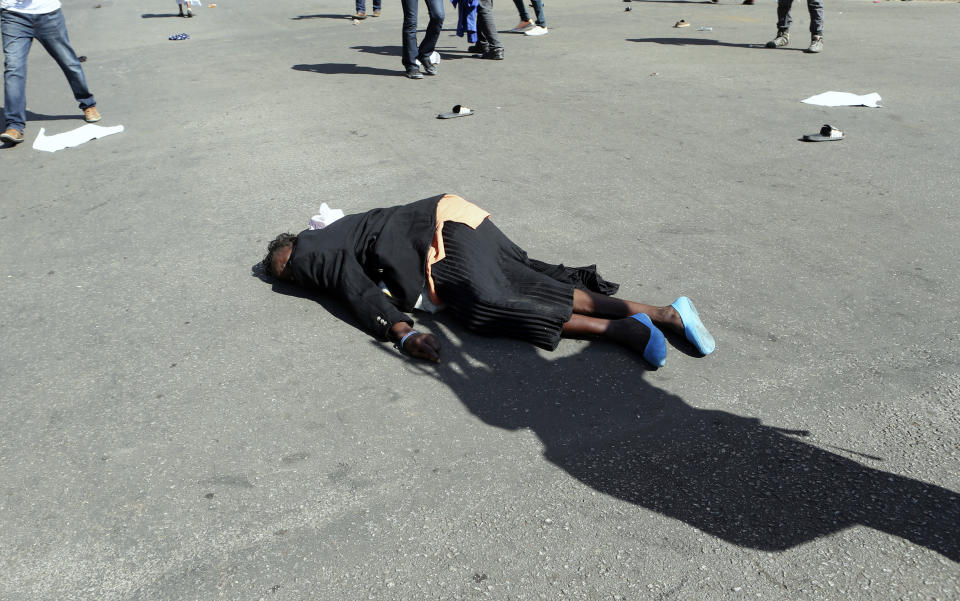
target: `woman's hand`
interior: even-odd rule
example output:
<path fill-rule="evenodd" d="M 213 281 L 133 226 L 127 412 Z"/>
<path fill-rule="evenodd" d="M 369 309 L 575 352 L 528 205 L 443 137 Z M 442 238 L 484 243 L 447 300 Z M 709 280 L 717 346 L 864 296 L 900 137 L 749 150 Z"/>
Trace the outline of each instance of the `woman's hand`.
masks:
<path fill-rule="evenodd" d="M 440 348 L 440 344 L 436 337 L 431 334 L 423 333 L 416 333 L 409 337 L 403 346 L 402 350 L 415 357 L 437 363 L 441 360 L 439 356 Z"/>
<path fill-rule="evenodd" d="M 436 337 L 431 334 L 417 332 L 405 322 L 399 322 L 391 327 L 391 334 L 401 352 L 405 352 L 414 357 L 430 361 L 435 363 L 439 363 L 440 344 Z"/>

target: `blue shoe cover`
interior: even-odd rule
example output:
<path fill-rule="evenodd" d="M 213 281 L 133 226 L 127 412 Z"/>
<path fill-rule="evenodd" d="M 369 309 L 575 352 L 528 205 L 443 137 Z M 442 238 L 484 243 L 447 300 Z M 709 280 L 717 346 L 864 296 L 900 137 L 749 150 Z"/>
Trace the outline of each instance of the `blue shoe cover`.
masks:
<path fill-rule="evenodd" d="M 643 352 L 644 359 L 653 366 L 657 368 L 661 367 L 665 364 L 667 351 L 666 341 L 662 332 L 656 327 L 645 313 L 638 313 L 630 317 L 644 324 L 650 330 L 650 336 L 648 342 Z"/>
<path fill-rule="evenodd" d="M 693 304 L 688 297 L 681 296 L 670 305 L 677 310 L 683 323 L 686 339 L 694 345 L 702 355 L 708 355 L 714 351 L 716 347 L 715 341 L 702 322 Z"/>

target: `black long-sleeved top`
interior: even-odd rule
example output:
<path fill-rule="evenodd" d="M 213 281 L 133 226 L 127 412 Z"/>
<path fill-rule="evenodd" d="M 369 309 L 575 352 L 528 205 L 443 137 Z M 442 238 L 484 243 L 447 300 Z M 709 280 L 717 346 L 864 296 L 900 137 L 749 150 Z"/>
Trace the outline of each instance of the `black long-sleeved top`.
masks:
<path fill-rule="evenodd" d="M 427 254 L 435 234 L 437 205 L 443 194 L 405 205 L 376 209 L 360 214 L 348 215 L 320 230 L 305 230 L 299 234 L 288 262 L 295 282 L 301 286 L 335 293 L 343 299 L 363 328 L 379 339 L 386 339 L 392 324 L 404 321 L 412 325 L 413 321 L 401 311 L 411 311 L 425 287 Z M 383 281 L 391 293 L 391 297 L 386 296 L 377 283 Z"/>

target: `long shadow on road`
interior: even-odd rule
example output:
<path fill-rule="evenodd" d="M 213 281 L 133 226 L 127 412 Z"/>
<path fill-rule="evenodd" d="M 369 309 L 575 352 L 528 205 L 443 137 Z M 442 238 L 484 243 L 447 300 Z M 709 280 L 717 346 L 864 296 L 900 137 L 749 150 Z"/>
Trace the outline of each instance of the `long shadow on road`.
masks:
<path fill-rule="evenodd" d="M 871 467 L 804 442 L 805 431 L 787 430 L 762 424 L 758 419 L 715 410 L 697 408 L 646 381 L 641 361 L 624 361 L 622 349 L 597 343 L 574 355 L 547 359 L 531 346 L 515 341 L 478 338 L 451 326 L 467 344 L 455 346 L 434 317 L 418 314 L 418 320 L 442 340 L 442 363 L 434 365 L 411 360 L 411 366 L 448 386 L 470 412 L 489 425 L 509 430 L 530 429 L 543 442 L 545 458 L 586 485 L 602 493 L 661 513 L 736 545 L 766 551 L 782 551 L 855 526 L 866 526 L 907 540 L 960 562 L 960 495 L 949 489 Z M 347 310 L 335 299 L 273 280 L 254 264 L 251 274 L 270 284 L 277 293 L 313 299 L 337 317 L 357 327 Z"/>
<path fill-rule="evenodd" d="M 625 363 L 614 356 L 620 349 L 597 344 L 573 356 L 546 360 L 531 347 L 509 341 L 480 341 L 468 351 L 443 340 L 443 362 L 432 372 L 453 391 L 471 412 L 490 425 L 510 430 L 530 428 L 545 445 L 545 458 L 597 491 L 669 516 L 736 545 L 767 551 L 782 551 L 859 524 L 900 537 L 960 562 L 960 496 L 951 490 L 871 467 L 804 442 L 796 436 L 806 434 L 765 425 L 757 419 L 715 410 L 699 409 L 645 381 L 640 363 L 610 379 L 610 365 L 623 372 Z M 506 357 L 502 345 L 512 345 Z"/>

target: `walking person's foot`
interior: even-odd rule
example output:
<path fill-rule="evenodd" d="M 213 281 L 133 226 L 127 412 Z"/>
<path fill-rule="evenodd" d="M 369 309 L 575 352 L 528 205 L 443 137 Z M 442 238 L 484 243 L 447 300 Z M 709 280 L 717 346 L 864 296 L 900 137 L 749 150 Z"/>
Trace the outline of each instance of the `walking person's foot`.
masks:
<path fill-rule="evenodd" d="M 527 20 L 525 21 L 520 21 L 518 25 L 514 28 L 509 31 L 512 33 L 523 33 L 529 30 L 534 28 L 536 26 L 534 20 Z"/>
<path fill-rule="evenodd" d="M 539 26 L 535 26 L 524 33 L 524 35 L 529 36 L 540 36 L 547 35 L 549 32 L 548 28 Z"/>
<path fill-rule="evenodd" d="M 16 145 L 21 143 L 25 140 L 23 133 L 13 128 L 9 128 L 0 135 L 0 140 L 7 143 L 11 145 Z"/>
<path fill-rule="evenodd" d="M 379 17 L 381 14 L 381 10 L 379 9 L 375 9 L 372 14 L 372 17 Z"/>
<path fill-rule="evenodd" d="M 822 35 L 813 34 L 812 36 L 810 46 L 804 52 L 811 53 L 818 53 L 823 50 L 823 46 Z"/>
<path fill-rule="evenodd" d="M 504 56 L 504 49 L 501 47 L 497 48 L 491 48 L 482 54 L 482 58 L 492 60 L 503 60 Z"/>
<path fill-rule="evenodd" d="M 366 16 L 365 12 L 356 12 L 352 17 L 353 19 L 362 20 L 366 18 Z"/>
<path fill-rule="evenodd" d="M 100 121 L 102 117 L 95 106 L 89 107 L 83 110 L 84 120 L 88 123 L 92 123 Z"/>
<path fill-rule="evenodd" d="M 420 71 L 419 67 L 415 66 L 411 66 L 406 68 L 405 77 L 412 79 L 423 79 L 423 75 Z"/>
<path fill-rule="evenodd" d="M 424 57 L 417 58 L 419 62 L 424 74 L 427 75 L 434 76 L 438 74 L 438 67 L 439 61 L 435 62 L 432 59 L 432 55 Z M 436 55 L 439 57 L 439 54 Z"/>
<path fill-rule="evenodd" d="M 778 30 L 776 37 L 772 41 L 767 42 L 766 47 L 769 48 L 779 48 L 787 46 L 789 42 L 789 35 L 788 31 L 784 30 Z"/>

